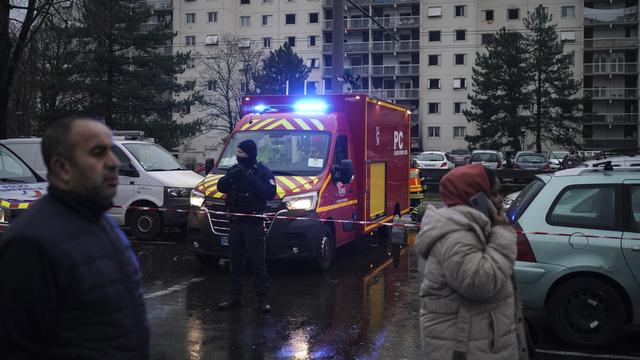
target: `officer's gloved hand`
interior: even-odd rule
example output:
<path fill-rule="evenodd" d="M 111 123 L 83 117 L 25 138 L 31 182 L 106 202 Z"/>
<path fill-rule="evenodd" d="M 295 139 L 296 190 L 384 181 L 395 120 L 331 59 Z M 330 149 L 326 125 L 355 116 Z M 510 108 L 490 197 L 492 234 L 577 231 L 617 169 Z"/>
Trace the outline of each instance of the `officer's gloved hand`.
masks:
<path fill-rule="evenodd" d="M 232 181 L 236 182 L 243 178 L 247 173 L 247 169 L 241 166 L 238 166 L 228 171 L 227 175 Z"/>

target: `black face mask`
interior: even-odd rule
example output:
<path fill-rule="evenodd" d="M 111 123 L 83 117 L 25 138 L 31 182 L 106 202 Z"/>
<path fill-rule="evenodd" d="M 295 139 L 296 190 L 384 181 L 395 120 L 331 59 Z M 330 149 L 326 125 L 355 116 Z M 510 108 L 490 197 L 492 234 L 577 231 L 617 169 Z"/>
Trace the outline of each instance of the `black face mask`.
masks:
<path fill-rule="evenodd" d="M 256 162 L 252 159 L 247 157 L 237 157 L 237 162 L 242 166 L 247 167 L 245 168 L 250 168 Z"/>

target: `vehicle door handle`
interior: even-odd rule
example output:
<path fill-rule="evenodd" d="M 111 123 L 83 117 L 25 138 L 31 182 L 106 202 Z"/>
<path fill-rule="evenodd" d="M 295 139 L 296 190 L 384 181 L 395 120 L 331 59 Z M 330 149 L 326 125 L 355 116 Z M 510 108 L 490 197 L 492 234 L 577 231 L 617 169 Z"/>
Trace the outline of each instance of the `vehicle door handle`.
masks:
<path fill-rule="evenodd" d="M 635 245 L 637 246 L 633 246 L 632 245 L 631 250 L 635 252 L 640 252 L 640 245 Z"/>

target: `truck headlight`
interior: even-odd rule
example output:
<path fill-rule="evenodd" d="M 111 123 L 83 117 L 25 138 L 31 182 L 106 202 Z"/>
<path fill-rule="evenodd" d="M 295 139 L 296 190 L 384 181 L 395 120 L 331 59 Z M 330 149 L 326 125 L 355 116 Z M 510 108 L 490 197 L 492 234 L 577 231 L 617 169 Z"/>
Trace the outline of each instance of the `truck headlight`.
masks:
<path fill-rule="evenodd" d="M 307 193 L 296 195 L 286 196 L 283 200 L 287 209 L 290 210 L 312 210 L 316 208 L 317 203 L 318 193 L 316 192 Z"/>
<path fill-rule="evenodd" d="M 166 187 L 166 192 L 169 197 L 178 198 L 186 198 L 190 196 L 191 188 L 171 187 Z"/>
<path fill-rule="evenodd" d="M 200 207 L 202 206 L 205 200 L 205 195 L 197 190 L 193 189 L 190 194 L 190 202 L 191 206 Z"/>
<path fill-rule="evenodd" d="M 4 208 L 0 208 L 0 223 L 6 223 L 9 221 L 8 216 L 8 210 L 7 212 Z"/>

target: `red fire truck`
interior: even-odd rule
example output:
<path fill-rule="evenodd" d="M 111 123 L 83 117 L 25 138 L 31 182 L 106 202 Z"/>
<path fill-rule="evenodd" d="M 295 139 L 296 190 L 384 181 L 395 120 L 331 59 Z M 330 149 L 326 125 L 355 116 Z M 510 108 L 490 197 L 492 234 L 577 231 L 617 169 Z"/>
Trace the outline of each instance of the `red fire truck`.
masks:
<path fill-rule="evenodd" d="M 398 105 L 363 95 L 348 94 L 320 96 L 250 96 L 243 99 L 242 106 L 244 114 L 226 144 L 213 170 L 191 192 L 192 211 L 189 216 L 189 248 L 201 262 L 227 257 L 229 222 L 224 203 L 225 195 L 217 191 L 217 182 L 235 162 L 237 143 L 252 138 L 258 146 L 258 160 L 272 170 L 276 180 L 277 194 L 273 200 L 268 202 L 265 225 L 267 232 L 267 257 L 312 260 L 318 269 L 325 270 L 331 266 L 335 258 L 336 249 L 347 244 L 362 235 L 371 233 L 383 223 L 409 212 L 410 111 Z"/>

